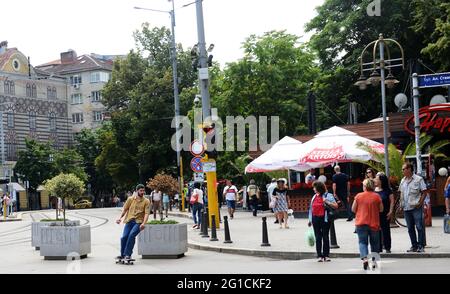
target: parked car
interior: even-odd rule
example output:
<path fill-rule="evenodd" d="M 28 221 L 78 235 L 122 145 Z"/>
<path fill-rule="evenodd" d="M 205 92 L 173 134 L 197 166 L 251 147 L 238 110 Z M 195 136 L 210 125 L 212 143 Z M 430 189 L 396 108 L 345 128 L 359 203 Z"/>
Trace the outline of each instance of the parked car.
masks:
<path fill-rule="evenodd" d="M 74 205 L 74 209 L 79 209 L 92 208 L 92 202 L 91 202 L 87 200 L 82 200 L 80 201 L 75 204 Z"/>

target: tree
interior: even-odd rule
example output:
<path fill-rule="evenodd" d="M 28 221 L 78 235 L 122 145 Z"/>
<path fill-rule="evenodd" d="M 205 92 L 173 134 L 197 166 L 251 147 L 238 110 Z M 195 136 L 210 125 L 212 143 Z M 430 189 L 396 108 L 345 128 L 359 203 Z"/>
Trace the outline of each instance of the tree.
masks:
<path fill-rule="evenodd" d="M 18 152 L 18 160 L 15 167 L 15 171 L 21 179 L 29 181 L 30 189 L 35 192 L 39 186 L 46 180 L 50 178 L 55 174 L 56 170 L 55 162 L 53 160 L 54 152 L 49 143 L 40 143 L 34 140 L 30 140 L 26 139 L 25 141 L 26 149 Z"/>
<path fill-rule="evenodd" d="M 88 178 L 83 166 L 83 158 L 75 149 L 65 148 L 63 150 L 55 153 L 54 159 L 56 172 L 61 173 L 72 173 L 76 175 L 80 179 L 84 182 L 86 182 Z"/>
<path fill-rule="evenodd" d="M 318 118 L 320 127 L 324 128 L 337 124 L 342 124 L 347 121 L 348 103 L 352 101 L 358 102 L 360 108 L 359 113 L 360 120 L 365 121 L 378 117 L 381 112 L 381 102 L 379 89 L 360 91 L 352 85 L 360 76 L 358 59 L 366 45 L 378 38 L 381 32 L 385 38 L 394 38 L 404 47 L 406 60 L 423 59 L 425 63 L 437 68 L 439 64 L 446 64 L 449 58 L 436 56 L 434 60 L 422 52 L 424 44 L 428 43 L 427 38 L 434 30 L 433 16 L 440 15 L 443 20 L 443 11 L 431 15 L 420 28 L 413 28 L 420 17 L 417 3 L 421 3 L 424 11 L 431 11 L 435 10 L 434 6 L 427 1 L 417 0 L 415 5 L 408 0 L 398 0 L 382 1 L 382 16 L 372 17 L 367 16 L 366 8 L 373 0 L 326 0 L 317 10 L 318 15 L 311 20 L 306 26 L 306 30 L 313 33 L 309 45 L 319 57 L 321 72 L 316 81 L 314 87 L 318 100 Z M 402 89 L 407 86 L 408 78 L 406 74 L 401 75 L 399 71 L 393 73 L 402 81 L 398 88 Z M 388 111 L 394 107 L 392 99 L 397 92 L 388 93 Z M 392 54 L 397 56 L 399 52 L 393 50 Z M 434 0 L 434 4 L 443 1 Z M 441 35 L 437 32 L 435 38 Z M 367 56 L 368 60 L 372 59 Z"/>
<path fill-rule="evenodd" d="M 102 150 L 96 161 L 97 168 L 102 168 L 110 174 L 115 184 L 120 187 L 133 186 L 161 170 L 175 165 L 176 154 L 171 148 L 171 138 L 175 131 L 171 127 L 171 122 L 174 116 L 172 71 L 170 57 L 170 31 L 166 28 L 150 28 L 148 24 L 144 24 L 141 31 L 135 32 L 134 36 L 137 44 L 137 51 L 131 51 L 126 59 L 117 61 L 114 65 L 111 81 L 105 86 L 103 93 L 105 106 L 112 112 L 111 129 L 99 138 Z M 191 67 L 190 53 L 178 45 L 178 67 L 181 80 L 179 87 L 181 92 L 185 89 L 193 86 L 196 76 Z M 188 111 L 181 108 L 181 113 Z"/>
<path fill-rule="evenodd" d="M 158 174 L 153 178 L 149 179 L 147 183 L 147 187 L 153 190 L 162 191 L 160 192 L 165 193 L 172 196 L 173 195 L 177 193 L 179 193 L 179 185 L 177 179 L 176 179 L 169 175 L 164 173 L 160 173 L 162 174 Z"/>
<path fill-rule="evenodd" d="M 414 0 L 411 4 L 415 12 L 413 16 L 414 23 L 413 26 L 414 31 L 423 35 L 425 39 L 423 43 L 424 47 L 420 52 L 433 61 L 437 65 L 439 70 L 445 71 L 450 68 L 450 61 L 448 57 L 450 56 L 450 3 L 446 0 Z"/>
<path fill-rule="evenodd" d="M 66 225 L 65 206 L 65 200 L 67 199 L 75 201 L 81 197 L 85 191 L 84 186 L 84 182 L 75 175 L 71 173 L 69 174 L 64 174 L 62 173 L 56 176 L 49 180 L 45 184 L 45 188 L 51 195 L 62 198 L 63 206 L 63 212 L 64 226 Z"/>

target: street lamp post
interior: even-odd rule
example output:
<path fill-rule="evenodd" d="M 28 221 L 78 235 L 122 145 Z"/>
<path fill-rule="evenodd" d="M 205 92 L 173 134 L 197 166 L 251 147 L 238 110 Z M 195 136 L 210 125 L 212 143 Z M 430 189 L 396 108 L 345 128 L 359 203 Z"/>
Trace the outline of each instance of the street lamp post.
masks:
<path fill-rule="evenodd" d="M 169 0 L 169 2 L 172 2 L 172 10 L 169 11 L 137 7 L 134 7 L 134 9 L 146 10 L 155 12 L 166 13 L 170 14 L 171 22 L 171 56 L 173 76 L 174 100 L 175 113 L 176 133 L 176 137 L 177 167 L 180 174 L 179 178 L 180 188 L 180 192 L 182 195 L 183 187 L 183 182 L 181 157 L 180 152 L 181 152 L 180 141 L 180 134 L 179 130 L 180 124 L 180 103 L 178 83 L 177 53 L 175 34 L 175 28 L 176 24 L 175 19 L 175 0 Z M 184 204 L 183 207 L 184 210 Z"/>
<path fill-rule="evenodd" d="M 381 33 L 378 40 L 372 42 L 364 48 L 360 58 L 361 75 L 355 85 L 359 87 L 361 90 L 365 90 L 369 84 L 376 86 L 381 82 L 381 89 L 383 124 L 384 157 L 385 161 L 385 174 L 389 179 L 390 173 L 389 166 L 388 139 L 387 122 L 386 99 L 386 85 L 388 88 L 392 88 L 400 82 L 392 75 L 392 68 L 401 67 L 404 69 L 404 52 L 402 46 L 396 41 L 392 39 L 384 39 Z M 395 44 L 400 50 L 401 54 L 401 58 L 392 59 L 390 53 L 389 44 Z M 373 46 L 373 60 L 367 64 L 363 62 L 364 53 Z M 372 72 L 369 78 L 367 79 L 364 74 L 367 70 Z M 377 48 L 379 51 L 379 60 L 376 59 Z M 385 75 L 386 68 L 389 72 L 387 78 Z M 385 51 L 387 51 L 388 59 L 385 59 Z M 379 68 L 380 74 L 378 71 Z"/>

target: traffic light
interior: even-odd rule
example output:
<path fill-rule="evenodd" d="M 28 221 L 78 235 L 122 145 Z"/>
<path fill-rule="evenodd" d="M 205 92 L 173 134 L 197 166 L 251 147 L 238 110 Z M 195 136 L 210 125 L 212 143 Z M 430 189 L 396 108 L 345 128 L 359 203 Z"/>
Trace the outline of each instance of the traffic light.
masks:
<path fill-rule="evenodd" d="M 203 126 L 203 130 L 205 133 L 205 152 L 208 156 L 209 159 L 216 159 L 217 157 L 216 142 L 216 135 L 215 124 L 213 123 L 211 124 L 206 124 Z"/>

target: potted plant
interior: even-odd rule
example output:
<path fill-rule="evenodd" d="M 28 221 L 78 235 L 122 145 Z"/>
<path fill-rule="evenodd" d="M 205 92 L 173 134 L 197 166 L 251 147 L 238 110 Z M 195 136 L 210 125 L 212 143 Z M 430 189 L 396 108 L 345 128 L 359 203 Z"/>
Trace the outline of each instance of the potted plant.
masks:
<path fill-rule="evenodd" d="M 75 200 L 81 197 L 84 192 L 84 183 L 75 174 L 61 174 L 45 182 L 45 187 L 51 195 L 57 196 L 61 198 L 63 203 L 63 221 L 55 225 L 43 226 L 40 227 L 40 254 L 46 259 L 64 259 L 75 254 L 82 258 L 87 256 L 91 251 L 91 234 L 89 225 L 81 226 L 76 222 L 66 221 L 65 206 L 65 200 Z"/>
<path fill-rule="evenodd" d="M 185 252 L 187 252 L 187 224 L 185 223 L 181 224 L 173 220 L 160 221 L 154 220 L 147 223 L 144 230 L 138 235 L 138 254 L 144 259 L 161 258 L 179 258 L 184 256 Z"/>

